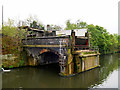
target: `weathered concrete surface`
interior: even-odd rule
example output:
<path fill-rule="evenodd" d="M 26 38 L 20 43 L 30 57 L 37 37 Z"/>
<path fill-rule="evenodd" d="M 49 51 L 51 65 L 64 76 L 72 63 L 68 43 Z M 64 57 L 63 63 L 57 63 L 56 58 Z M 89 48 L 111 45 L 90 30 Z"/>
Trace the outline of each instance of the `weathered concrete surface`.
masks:
<path fill-rule="evenodd" d="M 22 42 L 24 45 L 23 44 L 24 50 L 25 51 L 27 51 L 29 57 L 35 58 L 34 59 L 35 64 L 44 64 L 55 63 L 59 62 L 59 59 L 62 58 L 64 60 L 65 57 L 66 59 L 68 50 L 69 38 L 67 37 L 45 37 L 47 38 L 43 37 L 45 38 L 29 38 L 26 40 L 23 39 Z"/>

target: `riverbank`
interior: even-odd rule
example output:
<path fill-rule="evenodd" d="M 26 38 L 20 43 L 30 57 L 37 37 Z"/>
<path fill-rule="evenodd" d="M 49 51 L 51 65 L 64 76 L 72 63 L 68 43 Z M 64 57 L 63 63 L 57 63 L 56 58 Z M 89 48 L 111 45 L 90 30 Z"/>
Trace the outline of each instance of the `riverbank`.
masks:
<path fill-rule="evenodd" d="M 35 66 L 33 61 L 32 63 L 31 60 L 32 62 L 32 58 L 25 55 L 25 54 L 26 53 L 22 54 L 21 58 L 20 56 L 16 56 L 12 54 L 10 54 L 0 55 L 0 58 L 2 58 L 1 61 L 2 59 L 2 64 L 0 66 L 1 69 L 2 67 L 6 69 L 16 68 L 23 67 Z M 117 53 L 118 53 L 120 52 L 117 52 L 113 53 L 108 53 L 104 54 L 100 54 L 100 56 L 103 55 L 108 55 L 112 54 L 110 55 Z"/>
<path fill-rule="evenodd" d="M 19 56 L 19 55 L 10 54 L 6 54 L 4 55 L 0 55 L 0 56 L 2 59 L 2 63 L 1 67 L 5 68 L 9 69 L 7 68 L 11 68 L 18 67 L 27 66 L 25 58 L 23 59 L 24 58 Z"/>
<path fill-rule="evenodd" d="M 96 68 L 92 70 L 82 73 L 75 75 L 77 76 L 71 77 L 66 77 L 68 78 L 61 77 L 58 75 L 59 71 L 59 65 L 57 64 L 47 65 L 35 67 L 23 67 L 19 68 L 11 69 L 11 72 L 7 73 L 3 73 L 2 76 L 3 77 L 2 81 L 3 88 L 20 88 L 18 87 L 27 88 L 117 88 L 118 82 L 115 82 L 119 79 L 117 78 L 118 76 L 117 70 L 118 66 L 118 54 L 114 54 L 112 55 L 106 55 L 100 56 L 100 68 Z M 51 82 L 52 80 L 52 84 Z"/>

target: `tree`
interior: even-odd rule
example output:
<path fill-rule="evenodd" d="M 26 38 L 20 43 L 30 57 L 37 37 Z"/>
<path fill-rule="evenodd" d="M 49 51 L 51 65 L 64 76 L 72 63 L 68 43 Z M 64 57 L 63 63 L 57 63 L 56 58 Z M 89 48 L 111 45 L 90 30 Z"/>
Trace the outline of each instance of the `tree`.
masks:
<path fill-rule="evenodd" d="M 117 36 L 118 38 L 117 34 L 115 34 L 113 35 L 108 33 L 107 30 L 102 27 L 97 25 L 95 27 L 92 23 L 91 25 L 88 25 L 87 27 L 89 31 L 91 34 L 91 41 L 90 39 L 91 46 L 98 46 L 99 48 L 100 53 L 105 54 L 110 53 L 114 53 L 118 46 L 118 44 L 117 46 L 118 42 L 117 39 L 118 41 Z"/>
<path fill-rule="evenodd" d="M 78 19 L 76 23 L 71 23 L 70 20 L 67 20 L 66 25 L 65 31 L 66 30 L 79 29 L 86 28 L 87 27 L 87 23 L 79 20 Z"/>
<path fill-rule="evenodd" d="M 62 27 L 58 25 L 50 25 L 53 30 L 58 30 L 62 29 Z"/>
<path fill-rule="evenodd" d="M 21 46 L 21 39 L 24 38 L 25 34 L 25 30 L 18 30 L 18 28 L 16 28 L 14 24 L 14 20 L 8 19 L 8 22 L 3 26 L 2 35 L 3 33 L 2 42 L 2 48 L 3 54 L 18 54 L 20 50 Z"/>
<path fill-rule="evenodd" d="M 118 38 L 118 35 L 116 34 L 112 35 L 111 33 L 110 35 L 108 31 L 107 33 L 107 30 L 103 27 L 96 25 L 95 27 L 93 24 L 87 25 L 87 23 L 79 20 L 77 20 L 77 23 L 71 23 L 70 20 L 67 20 L 66 25 L 66 29 L 65 27 L 66 30 L 79 29 L 84 28 L 88 28 L 88 30 L 91 34 L 90 45 L 93 46 L 98 46 L 100 53 L 105 54 L 110 53 L 114 53 L 118 46 L 118 40 L 117 42 Z M 119 37 L 120 39 L 120 36 Z"/>
<path fill-rule="evenodd" d="M 44 25 L 40 22 L 36 16 L 32 17 L 34 16 L 31 16 L 25 20 L 26 24 L 30 27 L 39 29 L 37 28 L 42 29 L 44 28 Z"/>
<path fill-rule="evenodd" d="M 79 20 L 77 20 L 77 28 L 86 28 L 87 27 L 87 23 Z"/>

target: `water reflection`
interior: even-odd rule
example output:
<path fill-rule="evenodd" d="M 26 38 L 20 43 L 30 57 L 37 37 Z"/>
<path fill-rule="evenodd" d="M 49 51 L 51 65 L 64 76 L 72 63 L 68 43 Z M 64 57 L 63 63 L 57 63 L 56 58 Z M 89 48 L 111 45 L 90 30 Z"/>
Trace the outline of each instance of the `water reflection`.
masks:
<path fill-rule="evenodd" d="M 115 55 L 108 55 L 100 56 L 100 63 L 101 67 L 99 68 L 94 69 L 89 71 L 84 72 L 72 77 L 62 77 L 58 75 L 59 71 L 59 69 L 58 65 L 53 64 L 53 65 L 44 66 L 40 67 L 29 67 L 14 69 L 9 73 L 3 73 L 3 88 L 16 88 L 20 87 L 27 88 L 81 88 L 96 87 L 104 83 L 106 84 L 110 82 L 105 83 L 106 80 L 110 77 L 111 77 L 110 74 L 114 73 L 113 71 L 117 70 L 118 66 L 118 54 L 113 54 Z M 115 77 L 119 76 L 118 75 L 115 74 Z"/>

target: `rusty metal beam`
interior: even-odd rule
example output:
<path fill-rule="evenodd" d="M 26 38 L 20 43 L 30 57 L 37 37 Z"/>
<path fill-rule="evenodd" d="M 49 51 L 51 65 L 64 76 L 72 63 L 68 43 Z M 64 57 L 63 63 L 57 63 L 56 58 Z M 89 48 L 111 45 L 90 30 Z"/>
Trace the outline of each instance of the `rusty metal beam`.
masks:
<path fill-rule="evenodd" d="M 23 45 L 23 47 L 59 47 L 61 46 L 59 45 Z M 65 45 L 60 45 L 63 47 L 67 46 Z"/>

